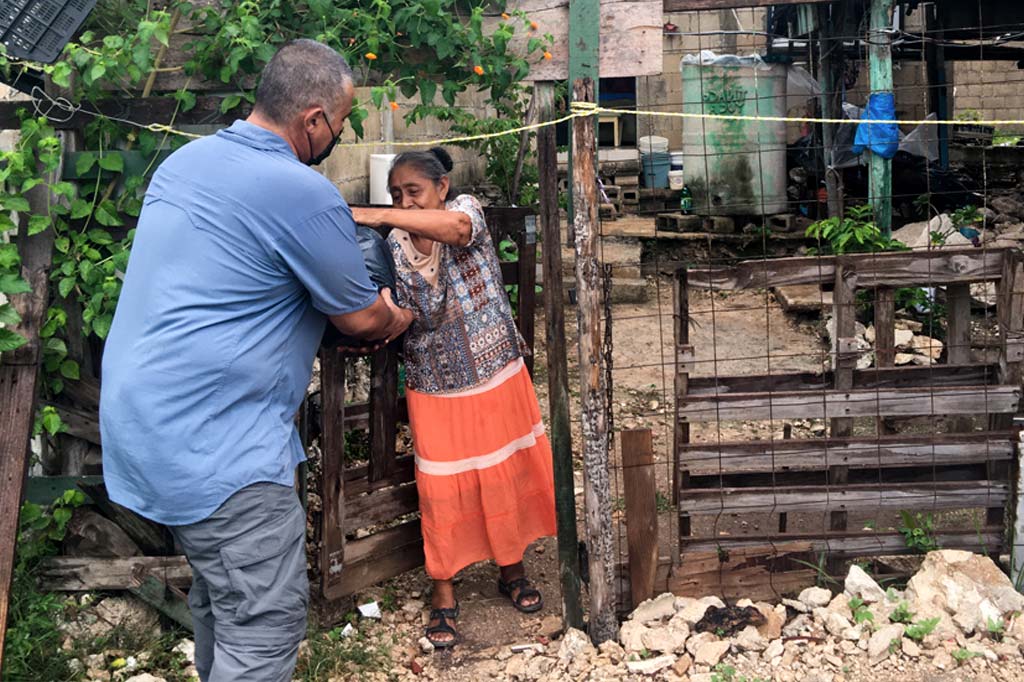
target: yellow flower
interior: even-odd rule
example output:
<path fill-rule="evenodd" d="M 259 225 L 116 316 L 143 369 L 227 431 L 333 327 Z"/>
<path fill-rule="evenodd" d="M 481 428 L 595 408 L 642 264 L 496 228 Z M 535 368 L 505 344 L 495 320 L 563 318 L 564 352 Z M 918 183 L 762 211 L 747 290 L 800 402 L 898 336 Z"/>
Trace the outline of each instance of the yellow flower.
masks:
<path fill-rule="evenodd" d="M 127 665 L 126 658 L 120 657 L 111 662 L 110 667 L 115 670 L 123 668 Z"/>
<path fill-rule="evenodd" d="M 368 60 L 373 61 L 377 59 L 377 55 L 373 52 L 369 52 L 365 54 L 365 58 Z"/>

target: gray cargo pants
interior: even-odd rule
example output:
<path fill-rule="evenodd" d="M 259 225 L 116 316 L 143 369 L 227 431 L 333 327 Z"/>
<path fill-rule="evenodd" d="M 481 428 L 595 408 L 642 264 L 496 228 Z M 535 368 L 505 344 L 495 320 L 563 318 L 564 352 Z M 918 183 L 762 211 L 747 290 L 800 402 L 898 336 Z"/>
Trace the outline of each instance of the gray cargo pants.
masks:
<path fill-rule="evenodd" d="M 305 548 L 306 517 L 294 488 L 270 483 L 257 483 L 235 493 L 208 518 L 194 524 L 170 528 L 193 568 L 193 584 L 188 597 L 195 630 L 195 664 L 202 682 L 289 682 L 296 663 L 298 648 L 305 635 L 309 596 Z"/>

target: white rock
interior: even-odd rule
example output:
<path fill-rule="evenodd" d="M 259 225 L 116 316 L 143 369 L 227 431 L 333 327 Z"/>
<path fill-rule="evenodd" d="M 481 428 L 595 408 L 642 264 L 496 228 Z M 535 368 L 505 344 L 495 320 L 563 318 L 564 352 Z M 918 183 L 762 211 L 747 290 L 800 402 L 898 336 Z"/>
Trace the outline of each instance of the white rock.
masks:
<path fill-rule="evenodd" d="M 636 621 L 627 621 L 622 624 L 619 633 L 619 641 L 627 652 L 635 652 L 642 651 L 644 647 L 643 640 L 644 633 L 648 631 L 647 627 Z"/>
<path fill-rule="evenodd" d="M 837 613 L 847 620 L 852 620 L 853 616 L 852 611 L 849 605 L 849 597 L 844 593 L 840 593 L 834 597 L 826 608 L 830 611 Z"/>
<path fill-rule="evenodd" d="M 182 639 L 172 650 L 173 652 L 181 654 L 184 658 L 187 664 L 193 664 L 195 661 L 195 644 L 193 640 L 189 639 Z"/>
<path fill-rule="evenodd" d="M 558 660 L 566 665 L 578 656 L 583 655 L 585 656 L 593 654 L 595 650 L 588 636 L 578 630 L 570 627 L 563 636 L 558 649 Z"/>
<path fill-rule="evenodd" d="M 784 651 L 784 646 L 781 639 L 775 639 L 769 643 L 768 647 L 765 650 L 762 657 L 766 660 L 770 661 L 782 655 Z"/>
<path fill-rule="evenodd" d="M 897 352 L 894 357 L 894 365 L 900 366 L 912 363 L 914 361 L 915 355 L 907 353 L 901 353 Z"/>
<path fill-rule="evenodd" d="M 965 648 L 972 653 L 993 662 L 998 660 L 998 655 L 993 651 L 979 642 L 968 642 Z"/>
<path fill-rule="evenodd" d="M 661 627 L 649 629 L 642 636 L 642 641 L 646 650 L 658 653 L 676 654 L 685 652 L 685 645 L 689 631 L 682 631 L 676 628 Z"/>
<path fill-rule="evenodd" d="M 698 665 L 706 665 L 712 667 L 718 664 L 729 650 L 731 644 L 727 641 L 713 641 L 701 644 L 696 650 L 694 654 L 694 662 Z"/>
<path fill-rule="evenodd" d="M 434 646 L 427 637 L 423 636 L 418 640 L 418 644 L 420 648 L 423 653 L 432 653 L 435 647 Z"/>
<path fill-rule="evenodd" d="M 975 631 L 986 632 L 989 619 L 1002 619 L 1007 613 L 1024 611 L 1024 596 L 1017 592 L 1008 578 L 989 557 L 958 550 L 941 550 L 931 552 L 927 555 L 919 571 L 909 580 L 906 594 L 912 611 L 918 613 L 918 618 L 927 617 L 933 614 L 952 615 L 954 622 L 968 633 Z"/>
<path fill-rule="evenodd" d="M 872 634 L 868 644 L 868 649 L 869 661 L 871 665 L 876 665 L 889 657 L 891 653 L 890 647 L 894 641 L 898 647 L 900 640 L 903 636 L 905 628 L 902 624 L 890 624 L 879 628 Z"/>
<path fill-rule="evenodd" d="M 670 593 L 663 593 L 657 597 L 643 602 L 633 611 L 630 619 L 645 625 L 653 621 L 657 621 L 670 617 L 675 614 L 676 610 L 675 606 L 676 596 Z"/>
<path fill-rule="evenodd" d="M 826 631 L 835 636 L 840 637 L 845 631 L 851 627 L 851 623 L 837 611 L 833 611 L 823 607 L 819 607 L 814 610 L 814 617 L 823 623 Z"/>
<path fill-rule="evenodd" d="M 806 613 L 810 611 L 807 605 L 801 601 L 787 598 L 782 598 L 782 604 L 793 609 L 799 613 Z"/>
<path fill-rule="evenodd" d="M 936 360 L 941 356 L 943 348 L 943 342 L 939 340 L 923 335 L 915 335 L 911 341 L 910 346 L 916 352 Z"/>
<path fill-rule="evenodd" d="M 718 639 L 714 634 L 706 632 L 693 635 L 688 640 L 685 647 L 687 652 L 695 656 L 698 648 L 706 643 L 718 641 Z"/>
<path fill-rule="evenodd" d="M 850 568 L 844 584 L 845 594 L 851 597 L 858 597 L 866 603 L 874 603 L 885 599 L 885 591 L 879 586 L 875 580 L 856 564 L 853 564 Z"/>
<path fill-rule="evenodd" d="M 800 614 L 783 627 L 783 634 L 787 636 L 798 636 L 811 628 L 813 624 L 811 617 L 807 614 Z"/>
<path fill-rule="evenodd" d="M 677 614 L 672 618 L 672 622 L 681 621 L 689 626 L 693 626 L 703 618 L 707 610 L 711 605 L 698 600 L 694 600 L 675 613 Z"/>
<path fill-rule="evenodd" d="M 848 628 L 841 633 L 840 637 L 845 641 L 855 642 L 860 640 L 863 634 L 863 630 L 862 626 L 858 624 L 858 625 Z"/>
<path fill-rule="evenodd" d="M 155 676 L 149 673 L 144 673 L 137 675 L 133 676 L 125 680 L 125 682 L 166 682 L 165 678 Z"/>
<path fill-rule="evenodd" d="M 535 656 L 527 662 L 525 673 L 526 679 L 535 680 L 539 679 L 548 673 L 551 669 L 555 667 L 556 663 L 555 659 L 545 656 Z"/>
<path fill-rule="evenodd" d="M 908 638 L 903 638 L 901 644 L 903 653 L 907 656 L 913 658 L 918 658 L 921 654 L 920 646 L 912 640 Z"/>
<path fill-rule="evenodd" d="M 830 591 L 826 589 L 817 587 L 811 587 L 802 591 L 799 596 L 799 600 L 810 608 L 823 607 L 828 605 L 832 599 L 832 595 Z"/>
<path fill-rule="evenodd" d="M 743 651 L 763 651 L 768 647 L 769 642 L 758 630 L 756 626 L 746 626 L 734 639 L 737 648 Z"/>
<path fill-rule="evenodd" d="M 956 666 L 956 662 L 948 652 L 943 649 L 939 649 L 935 654 L 932 660 L 934 666 L 942 670 L 949 670 Z"/>
<path fill-rule="evenodd" d="M 653 675 L 671 666 L 675 663 L 675 656 L 666 654 L 658 657 L 637 661 L 629 661 L 626 665 L 629 672 L 636 674 L 649 675 Z"/>
<path fill-rule="evenodd" d="M 909 348 L 915 333 L 908 329 L 897 329 L 894 330 L 894 345 L 898 348 Z"/>

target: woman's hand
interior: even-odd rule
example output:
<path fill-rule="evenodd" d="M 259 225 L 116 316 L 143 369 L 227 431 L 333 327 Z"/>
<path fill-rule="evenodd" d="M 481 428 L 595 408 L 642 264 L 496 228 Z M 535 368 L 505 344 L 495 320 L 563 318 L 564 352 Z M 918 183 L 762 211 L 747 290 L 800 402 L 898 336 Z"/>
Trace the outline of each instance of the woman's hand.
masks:
<path fill-rule="evenodd" d="M 353 207 L 351 209 L 354 221 L 358 224 L 364 225 L 370 227 L 380 227 L 384 225 L 386 209 L 382 209 L 361 207 Z"/>

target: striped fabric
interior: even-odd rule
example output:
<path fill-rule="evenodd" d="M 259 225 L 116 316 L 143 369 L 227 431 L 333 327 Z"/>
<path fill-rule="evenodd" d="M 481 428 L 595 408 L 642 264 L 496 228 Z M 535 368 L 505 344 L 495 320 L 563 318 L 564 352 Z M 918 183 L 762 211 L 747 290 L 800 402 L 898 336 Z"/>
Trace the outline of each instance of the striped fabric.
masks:
<path fill-rule="evenodd" d="M 492 558 L 499 566 L 520 562 L 526 547 L 538 538 L 555 534 L 554 496 L 551 452 L 529 373 L 520 357 L 483 385 L 456 394 L 431 394 L 408 390 L 407 397 L 413 437 L 427 572 L 433 579 L 448 579 L 470 564 Z"/>

